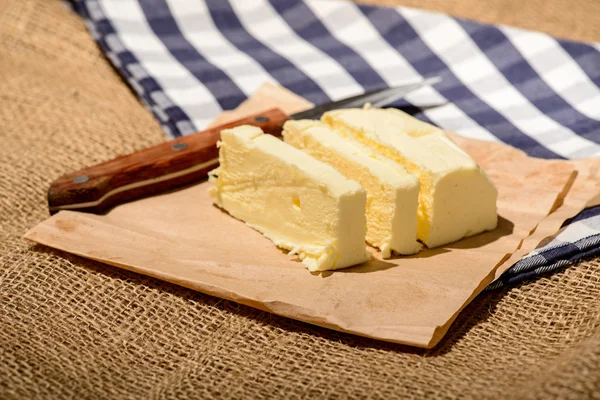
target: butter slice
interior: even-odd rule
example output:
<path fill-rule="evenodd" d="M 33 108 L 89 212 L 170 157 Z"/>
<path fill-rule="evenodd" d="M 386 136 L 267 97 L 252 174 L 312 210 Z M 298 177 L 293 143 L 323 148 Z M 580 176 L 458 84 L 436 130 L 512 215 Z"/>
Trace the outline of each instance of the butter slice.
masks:
<path fill-rule="evenodd" d="M 285 142 L 303 150 L 319 160 L 328 163 L 339 171 L 346 177 L 358 181 L 367 191 L 367 204 L 366 209 L 367 227 L 366 242 L 380 249 L 383 258 L 391 257 L 392 251 L 407 255 L 417 253 L 422 247 L 417 241 L 417 214 L 419 182 L 415 176 L 408 174 L 402 166 L 376 153 L 369 148 L 358 143 L 347 140 L 324 124 L 318 121 L 303 120 L 285 122 L 283 133 Z"/>
<path fill-rule="evenodd" d="M 496 208 L 497 190 L 476 162 L 445 135 L 442 130 L 395 109 L 347 109 L 328 112 L 321 119 L 344 136 L 355 140 L 368 146 L 379 153 L 403 165 L 407 171 L 419 177 L 420 184 L 417 237 L 430 248 L 450 243 L 465 237 L 496 228 L 497 222 L 497 212 Z"/>
<path fill-rule="evenodd" d="M 241 126 L 233 129 L 222 130 L 219 157 L 220 166 L 209 174 L 214 185 L 210 190 L 213 202 L 234 217 L 246 222 L 250 226 L 262 233 L 279 247 L 290 250 L 292 254 L 297 254 L 311 272 L 344 268 L 367 261 L 370 257 L 365 245 L 366 223 L 365 213 L 366 193 L 359 183 L 345 177 L 332 167 L 270 135 L 265 135 L 259 127 Z"/>

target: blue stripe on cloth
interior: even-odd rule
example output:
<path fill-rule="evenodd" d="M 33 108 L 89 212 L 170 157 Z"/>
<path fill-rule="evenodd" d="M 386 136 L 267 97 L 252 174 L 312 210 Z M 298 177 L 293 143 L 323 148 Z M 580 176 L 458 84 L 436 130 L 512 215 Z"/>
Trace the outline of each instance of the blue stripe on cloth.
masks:
<path fill-rule="evenodd" d="M 273 51 L 267 46 L 252 36 L 244 27 L 236 14 L 227 0 L 206 0 L 207 5 L 214 23 L 223 35 L 237 48 L 253 58 L 275 78 L 281 85 L 312 102 L 318 104 L 326 102 L 329 98 L 322 88 L 309 77 L 297 68 L 289 60 Z"/>
<path fill-rule="evenodd" d="M 167 4 L 162 0 L 153 0 L 151 1 L 141 1 L 140 5 L 151 28 L 175 59 L 182 65 L 197 79 L 210 90 L 222 109 L 229 110 L 236 108 L 242 102 L 248 98 L 231 79 L 228 75 L 208 61 L 185 37 L 178 26 Z"/>
<path fill-rule="evenodd" d="M 561 46 L 577 63 L 589 78 L 593 82 L 598 86 L 600 86 L 600 52 L 593 47 L 587 44 L 574 42 L 566 40 L 556 40 Z"/>
<path fill-rule="evenodd" d="M 590 218 L 600 216 L 600 206 L 594 206 L 596 207 L 591 207 L 583 210 L 579 214 L 574 217 L 567 220 L 563 223 L 563 226 L 566 226 L 576 222 L 582 221 Z"/>
<path fill-rule="evenodd" d="M 140 62 L 130 50 L 122 50 L 118 52 L 114 52 L 111 46 L 106 39 L 109 35 L 118 41 L 118 33 L 115 29 L 112 24 L 105 16 L 98 2 L 88 1 L 89 2 L 80 1 L 76 3 L 77 10 L 90 24 L 96 34 L 95 39 L 102 50 L 109 56 L 112 54 L 117 58 L 111 61 L 120 63 L 117 69 L 123 78 L 128 81 L 145 104 L 161 124 L 163 128 L 170 137 L 179 137 L 181 134 L 177 124 L 182 123 L 191 123 L 191 119 L 181 108 L 174 104 L 167 108 L 161 108 L 152 98 L 151 94 L 155 92 L 165 92 L 154 78 L 149 75 L 143 79 L 139 80 L 135 79 L 130 72 L 130 67 L 134 65 L 141 68 Z M 102 13 L 102 19 L 92 19 L 89 8 L 91 3 L 95 5 L 95 14 Z M 120 49 L 126 49 L 127 47 L 120 43 Z"/>
<path fill-rule="evenodd" d="M 518 90 L 536 107 L 542 112 L 563 126 L 573 128 L 577 135 L 600 144 L 600 121 L 589 118 L 574 108 L 548 85 L 543 79 L 521 55 L 504 33 L 495 27 L 482 25 L 469 21 L 457 20 L 477 45 L 496 66 L 505 65 L 500 71 L 509 82 Z M 507 64 L 507 60 L 515 61 Z"/>
<path fill-rule="evenodd" d="M 387 42 L 405 57 L 410 64 L 423 76 L 438 75 L 442 77 L 442 81 L 436 85 L 436 90 L 463 111 L 467 115 L 494 135 L 503 142 L 523 150 L 531 156 L 543 158 L 562 158 L 516 128 L 511 122 L 472 93 L 467 87 L 463 85 L 447 66 L 423 41 L 407 21 L 396 11 L 361 5 L 360 9 Z"/>
<path fill-rule="evenodd" d="M 544 273 L 555 269 L 569 265 L 584 258 L 595 256 L 600 254 L 600 234 L 595 234 L 570 243 L 564 243 L 550 248 L 535 255 L 526 257 L 516 263 L 501 276 L 500 280 L 489 285 L 487 289 L 493 289 L 504 286 L 503 282 L 513 284 L 528 279 L 540 273 Z"/>
<path fill-rule="evenodd" d="M 324 24 L 319 20 L 303 0 L 269 0 L 273 7 L 299 37 L 310 43 L 339 63 L 365 90 L 370 90 L 388 86 L 386 82 L 374 68 L 357 52 L 334 37 Z M 398 108 L 428 123 L 433 123 L 420 109 L 403 98 L 387 105 L 387 107 Z"/>
<path fill-rule="evenodd" d="M 537 258 L 543 258 L 546 260 L 559 260 L 567 258 L 576 254 L 582 250 L 574 243 L 564 243 L 564 245 L 553 248 L 547 250 L 535 256 Z M 513 269 L 513 271 L 509 270 L 507 274 L 508 276 L 512 276 L 517 275 L 514 271 L 519 269 Z M 520 263 L 516 263 L 515 266 L 516 266 Z M 531 264 L 530 267 L 535 265 Z M 526 259 L 522 260 L 526 262 Z"/>
<path fill-rule="evenodd" d="M 387 86 L 385 81 L 382 78 L 358 53 L 335 38 L 302 0 L 269 0 L 274 8 L 294 31 L 302 38 L 316 47 L 339 63 L 365 90 L 374 89 Z"/>
<path fill-rule="evenodd" d="M 560 269 L 587 258 L 596 257 L 600 255 L 600 235 L 596 235 L 592 238 L 587 238 L 587 240 L 593 239 L 595 245 L 589 246 L 585 249 L 580 249 L 576 252 L 571 253 L 563 258 L 548 258 L 547 263 L 525 271 L 515 275 L 506 273 L 501 276 L 500 279 L 494 282 L 487 287 L 486 290 L 492 290 L 507 286 L 513 286 L 528 280 L 534 279 L 540 276 Z"/>

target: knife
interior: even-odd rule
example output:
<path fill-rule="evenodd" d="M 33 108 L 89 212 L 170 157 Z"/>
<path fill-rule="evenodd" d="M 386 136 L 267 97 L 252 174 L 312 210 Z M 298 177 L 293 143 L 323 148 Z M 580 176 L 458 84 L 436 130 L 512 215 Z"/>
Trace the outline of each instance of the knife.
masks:
<path fill-rule="evenodd" d="M 218 166 L 218 149 L 216 145 L 220 137 L 221 130 L 243 125 L 252 125 L 260 127 L 264 132 L 280 136 L 284 122 L 290 119 L 318 119 L 327 111 L 336 109 L 361 107 L 366 103 L 370 103 L 374 107 L 382 107 L 421 87 L 437 83 L 441 79 L 434 77 L 415 83 L 370 91 L 359 95 L 333 102 L 329 102 L 289 116 L 276 108 L 170 141 L 62 176 L 51 184 L 48 191 L 48 202 L 50 215 L 62 210 L 69 210 L 96 213 L 102 213 L 115 206 L 130 201 L 181 187 L 206 178 L 208 172 Z"/>

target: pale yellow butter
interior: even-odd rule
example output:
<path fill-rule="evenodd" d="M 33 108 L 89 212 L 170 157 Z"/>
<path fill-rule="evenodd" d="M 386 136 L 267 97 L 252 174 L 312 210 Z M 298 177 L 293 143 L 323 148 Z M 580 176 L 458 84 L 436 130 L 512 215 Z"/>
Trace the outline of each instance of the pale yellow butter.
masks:
<path fill-rule="evenodd" d="M 367 204 L 366 209 L 367 227 L 366 242 L 380 249 L 383 258 L 389 258 L 393 252 L 407 255 L 417 253 L 422 247 L 417 241 L 417 214 L 419 182 L 415 176 L 408 174 L 401 165 L 378 154 L 362 144 L 345 139 L 320 121 L 302 120 L 285 122 L 283 134 L 285 142 L 305 151 L 314 157 L 331 165 L 348 178 L 355 180 L 363 186 L 367 193 Z"/>
<path fill-rule="evenodd" d="M 409 173 L 415 174 L 420 180 L 417 235 L 419 239 L 429 247 L 441 246 L 471 235 L 496 228 L 497 222 L 497 213 L 496 208 L 497 190 L 476 162 L 449 139 L 442 130 L 395 109 L 376 109 L 349 109 L 332 111 L 325 114 L 322 120 L 345 137 L 360 142 L 381 154 L 403 165 Z"/>
<path fill-rule="evenodd" d="M 365 245 L 366 225 L 365 211 L 366 203 L 366 192 L 358 183 L 345 177 L 331 166 L 324 163 L 270 135 L 264 134 L 258 127 L 242 126 L 222 131 L 219 155 L 220 166 L 210 173 L 210 181 L 215 185 L 209 190 L 215 204 L 262 233 L 280 247 L 295 252 L 311 272 L 344 268 L 367 261 L 370 257 Z"/>

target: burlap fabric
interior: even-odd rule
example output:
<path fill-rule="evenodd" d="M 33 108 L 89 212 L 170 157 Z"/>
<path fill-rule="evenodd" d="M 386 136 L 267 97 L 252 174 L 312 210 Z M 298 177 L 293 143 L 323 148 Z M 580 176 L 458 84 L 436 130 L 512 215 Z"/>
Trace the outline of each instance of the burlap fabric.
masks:
<path fill-rule="evenodd" d="M 473 398 L 573 398 L 600 397 L 600 259 L 586 261 L 555 274 L 518 287 L 481 295 L 462 313 L 441 345 L 430 351 L 416 350 L 316 328 L 141 276 L 27 243 L 20 237 L 29 228 L 46 217 L 45 191 L 50 181 L 65 172 L 164 140 L 159 126 L 110 67 L 86 31 L 83 22 L 56 0 L 16 0 L 0 7 L 0 399 L 41 398 L 50 399 L 191 398 L 229 397 L 240 398 L 395 398 L 450 397 Z M 594 13 L 587 18 L 593 29 Z"/>

